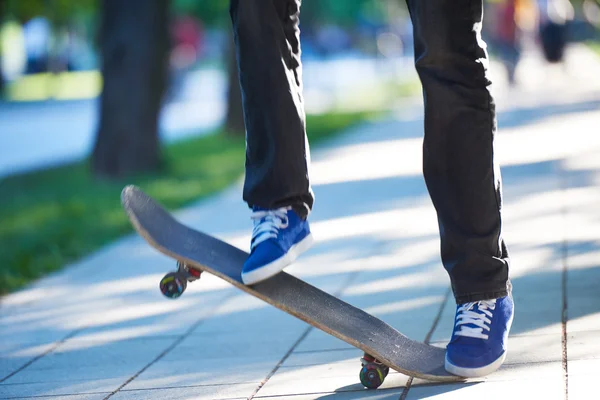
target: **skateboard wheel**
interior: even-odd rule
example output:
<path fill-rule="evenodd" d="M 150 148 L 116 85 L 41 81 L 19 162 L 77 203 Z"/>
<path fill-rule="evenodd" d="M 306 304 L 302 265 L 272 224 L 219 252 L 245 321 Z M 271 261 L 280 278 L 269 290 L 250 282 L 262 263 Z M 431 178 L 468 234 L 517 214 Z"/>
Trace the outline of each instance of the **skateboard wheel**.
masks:
<path fill-rule="evenodd" d="M 175 272 L 172 272 L 165 275 L 160 282 L 159 286 L 162 294 L 169 298 L 174 299 L 178 298 L 185 290 L 187 286 L 187 280 L 179 274 Z"/>
<path fill-rule="evenodd" d="M 377 364 L 373 363 L 366 363 L 362 368 L 359 375 L 361 383 L 368 389 L 374 389 L 378 388 L 382 384 L 387 374 L 385 370 L 386 368 L 389 373 L 389 368 L 381 366 Z"/>
<path fill-rule="evenodd" d="M 365 352 L 363 358 L 361 358 L 361 364 L 363 367 L 368 364 L 374 364 L 380 368 L 383 373 L 385 379 L 389 373 L 389 367 L 386 366 L 380 362 L 374 357 L 366 353 Z"/>

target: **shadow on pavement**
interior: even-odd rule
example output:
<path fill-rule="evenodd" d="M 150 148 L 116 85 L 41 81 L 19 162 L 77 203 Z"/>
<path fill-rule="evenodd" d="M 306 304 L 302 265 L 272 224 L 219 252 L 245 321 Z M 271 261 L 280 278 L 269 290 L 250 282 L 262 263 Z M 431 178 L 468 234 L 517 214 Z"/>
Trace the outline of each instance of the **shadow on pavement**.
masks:
<path fill-rule="evenodd" d="M 260 382 L 296 343 L 307 327 L 303 322 L 237 291 L 211 277 L 204 278 L 176 302 L 163 299 L 158 290 L 159 278 L 175 265 L 173 261 L 153 251 L 137 237 L 130 237 L 66 270 L 1 301 L 0 353 L 2 357 L 0 380 L 3 385 L 48 383 L 61 374 L 87 383 L 99 375 L 112 379 L 106 386 L 110 391 L 143 370 L 156 377 L 147 381 L 147 387 L 162 387 L 166 378 L 171 386 L 202 378 L 205 384 L 223 383 L 212 368 L 189 377 L 176 363 L 234 358 L 237 365 L 250 370 L 260 358 L 267 363 L 243 378 L 248 382 Z M 422 340 L 430 332 L 438 331 L 433 321 L 441 313 L 439 340 L 452 329 L 444 324 L 453 312 L 452 296 L 447 300 L 448 278 L 439 261 L 439 242 L 435 214 L 419 171 L 418 157 L 411 165 L 391 176 L 380 170 L 360 180 L 343 179 L 343 172 L 329 182 L 314 184 L 317 201 L 312 224 L 319 243 L 289 270 L 309 282 L 381 317 L 411 338 Z M 562 158 L 515 162 L 502 168 L 505 186 L 507 241 L 513 256 L 513 284 L 517 308 L 513 335 L 536 334 L 561 322 L 563 277 L 578 290 L 594 290 L 600 280 L 599 264 L 591 258 L 581 261 L 576 269 L 564 273 L 565 258 L 599 254 L 599 240 L 570 238 L 562 225 L 565 205 L 559 198 L 565 182 L 573 189 L 597 186 L 598 171 L 593 168 L 567 169 Z M 248 212 L 236 190 L 223 197 L 208 200 L 203 208 L 195 207 L 177 213 L 183 221 L 244 246 L 249 230 Z M 322 163 L 335 160 L 348 147 L 375 144 L 374 150 L 407 143 L 418 151 L 422 120 L 392 121 L 366 127 L 372 135 L 351 133 L 330 149 L 325 148 L 314 160 L 316 169 Z M 598 110 L 600 100 L 579 103 L 513 110 L 500 115 L 500 127 L 526 127 L 547 118 Z M 587 307 L 567 308 L 569 319 L 584 318 L 600 311 L 599 299 L 592 300 Z M 349 398 L 398 399 L 397 391 L 350 391 Z M 42 385 L 30 395 L 75 393 L 73 382 L 55 383 L 53 391 Z M 334 339 L 320 346 L 319 351 L 338 349 L 346 344 Z M 466 385 L 438 385 L 430 390 L 440 393 L 456 390 Z M 338 393 L 325 395 L 320 399 L 341 398 Z M 352 390 L 353 385 L 340 387 L 336 392 Z M 308 344 L 315 333 L 314 329 L 305 339 Z M 26 365 L 23 370 L 7 379 L 13 372 Z M 517 134 L 528 135 L 526 128 Z"/>

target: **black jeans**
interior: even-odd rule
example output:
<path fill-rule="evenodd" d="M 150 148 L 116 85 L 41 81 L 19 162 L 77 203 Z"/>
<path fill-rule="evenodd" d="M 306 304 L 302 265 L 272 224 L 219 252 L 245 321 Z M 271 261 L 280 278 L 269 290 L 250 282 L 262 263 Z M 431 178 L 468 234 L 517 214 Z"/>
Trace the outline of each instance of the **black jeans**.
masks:
<path fill-rule="evenodd" d="M 442 261 L 449 274 L 457 304 L 505 296 L 510 290 L 508 252 L 501 234 L 501 179 L 498 166 L 494 163 L 493 142 L 496 129 L 495 106 L 489 90 L 490 81 L 487 76 L 488 57 L 481 39 L 482 0 L 407 0 L 414 28 L 415 65 L 423 87 L 425 106 L 425 131 L 423 149 L 423 171 L 428 190 L 438 215 Z M 310 159 L 305 130 L 305 117 L 303 105 L 300 37 L 299 28 L 300 0 L 231 0 L 230 13 L 232 19 L 247 133 L 246 173 L 243 197 L 248 205 L 270 208 L 290 205 L 303 216 L 308 216 L 314 201 L 308 174 Z"/>

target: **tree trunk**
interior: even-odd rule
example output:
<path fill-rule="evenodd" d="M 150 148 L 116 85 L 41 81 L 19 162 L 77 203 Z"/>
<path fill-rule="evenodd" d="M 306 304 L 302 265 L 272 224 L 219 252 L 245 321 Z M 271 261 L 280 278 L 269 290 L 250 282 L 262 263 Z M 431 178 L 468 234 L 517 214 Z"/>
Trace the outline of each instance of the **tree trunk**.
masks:
<path fill-rule="evenodd" d="M 243 136 L 245 133 L 245 128 L 243 112 L 241 91 L 239 83 L 239 77 L 237 68 L 235 47 L 232 36 L 228 45 L 227 57 L 228 81 L 227 108 L 225 126 L 225 130 L 228 135 L 235 136 Z"/>
<path fill-rule="evenodd" d="M 161 164 L 158 128 L 158 118 L 167 83 L 169 42 L 168 17 L 169 0 L 102 0 L 102 17 L 99 36 L 102 59 L 103 90 L 100 101 L 100 120 L 92 157 L 92 167 L 95 177 L 116 178 L 159 169 Z"/>
<path fill-rule="evenodd" d="M 2 56 L 0 53 L 0 99 L 1 101 L 4 97 L 5 82 L 3 73 L 2 64 Z M 1 2 L 0 0 L 0 4 L 1 6 Z"/>

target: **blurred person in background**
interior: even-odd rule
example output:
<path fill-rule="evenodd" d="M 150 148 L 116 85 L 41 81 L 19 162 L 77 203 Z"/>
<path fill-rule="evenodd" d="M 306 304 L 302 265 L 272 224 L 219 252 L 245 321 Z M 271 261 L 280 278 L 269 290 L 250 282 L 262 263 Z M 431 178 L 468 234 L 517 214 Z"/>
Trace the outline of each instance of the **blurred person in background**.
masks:
<path fill-rule="evenodd" d="M 574 9 L 569 0 L 538 0 L 539 18 L 539 37 L 544 56 L 548 62 L 555 63 L 563 61 L 564 52 L 568 39 L 568 23 L 573 20 L 574 14 Z"/>
<path fill-rule="evenodd" d="M 490 92 L 487 53 L 481 35 L 484 0 L 407 0 L 414 31 L 414 52 L 416 68 L 424 90 L 425 114 L 425 132 L 423 148 L 423 170 L 426 183 L 438 216 L 441 244 L 441 258 L 450 278 L 456 303 L 456 316 L 451 339 L 446 351 L 446 368 L 450 373 L 467 377 L 484 376 L 498 369 L 506 357 L 508 335 L 513 319 L 514 309 L 509 278 L 509 255 L 502 235 L 501 212 L 502 197 L 500 169 L 494 160 L 494 137 L 496 129 L 495 104 Z M 315 200 L 309 178 L 310 152 L 305 130 L 299 21 L 301 0 L 231 0 L 230 7 L 246 128 L 246 172 L 242 198 L 252 210 L 251 218 L 254 222 L 249 256 L 243 267 L 242 279 L 245 284 L 251 285 L 277 274 L 311 246 L 312 240 L 308 219 Z"/>
<path fill-rule="evenodd" d="M 535 28 L 536 30 L 537 7 L 534 0 L 496 0 L 486 3 L 486 31 L 491 51 L 504 66 L 506 70 L 508 83 L 513 86 L 517 84 L 516 73 L 523 49 L 526 45 L 526 42 L 531 42 Z"/>
<path fill-rule="evenodd" d="M 48 69 L 49 54 L 51 37 L 51 29 L 50 22 L 44 17 L 35 17 L 23 24 L 23 31 L 25 43 L 25 49 L 27 60 L 26 74 L 32 74 L 46 72 Z"/>
<path fill-rule="evenodd" d="M 499 51 L 499 56 L 507 71 L 509 84 L 514 85 L 516 68 L 520 57 L 519 35 L 516 17 L 518 0 L 505 0 L 497 7 L 497 29 L 495 37 L 497 46 Z"/>
<path fill-rule="evenodd" d="M 174 19 L 171 28 L 171 34 L 173 45 L 170 57 L 171 84 L 169 90 L 169 96 L 174 99 L 181 92 L 186 75 L 200 58 L 203 50 L 204 31 L 201 22 L 194 17 L 189 15 L 180 15 Z"/>

